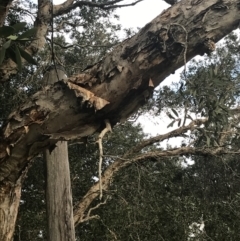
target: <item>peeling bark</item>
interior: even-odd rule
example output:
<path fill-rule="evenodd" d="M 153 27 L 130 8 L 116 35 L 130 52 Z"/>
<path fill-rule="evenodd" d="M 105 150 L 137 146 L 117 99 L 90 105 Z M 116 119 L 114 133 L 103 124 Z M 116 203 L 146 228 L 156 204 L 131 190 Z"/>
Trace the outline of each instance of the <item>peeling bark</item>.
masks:
<path fill-rule="evenodd" d="M 5 189 L 7 185 L 14 185 L 21 176 L 30 160 L 40 152 L 46 149 L 54 147 L 55 143 L 60 140 L 69 140 L 88 136 L 104 128 L 104 120 L 108 119 L 113 127 L 118 122 L 123 121 L 144 104 L 151 95 L 153 88 L 163 81 L 166 77 L 185 64 L 188 60 L 197 55 L 213 51 L 215 43 L 239 26 L 240 16 L 240 5 L 239 0 L 202 0 L 198 1 L 192 0 L 183 0 L 164 11 L 156 18 L 142 29 L 135 36 L 122 42 L 109 54 L 98 63 L 87 69 L 83 73 L 65 80 L 59 80 L 55 83 L 43 87 L 43 90 L 35 94 L 23 105 L 9 116 L 0 133 L 0 186 L 5 190 L 3 200 L 9 200 L 14 189 Z M 47 31 L 49 11 L 49 0 L 40 0 L 38 19 L 36 23 L 39 29 L 39 39 L 30 48 L 32 52 L 40 48 Z M 0 70 L 1 81 L 5 81 L 12 72 L 10 65 L 3 65 Z"/>
<path fill-rule="evenodd" d="M 33 95 L 26 104 L 11 114 L 3 129 L 1 137 L 0 152 L 1 163 L 0 168 L 0 181 L 13 183 L 17 180 L 26 164 L 36 155 L 45 148 L 55 144 L 59 140 L 68 140 L 90 135 L 104 127 L 104 119 L 109 119 L 112 126 L 128 117 L 146 102 L 155 86 L 162 82 L 168 75 L 181 66 L 188 60 L 197 54 L 212 51 L 211 44 L 219 40 L 238 26 L 240 19 L 240 9 L 238 1 L 217 0 L 199 1 L 195 6 L 191 0 L 184 0 L 164 12 L 143 28 L 138 34 L 115 47 L 113 51 L 101 61 L 81 74 L 64 80 L 60 80 L 55 84 L 46 86 L 43 90 Z M 186 33 L 188 42 L 186 43 Z"/>
<path fill-rule="evenodd" d="M 17 216 L 18 212 L 19 205 L 21 193 L 21 185 L 19 184 L 13 185 L 9 183 L 8 184 L 2 185 L 1 184 L 0 195 L 0 240 L 3 241 L 12 241 Z"/>

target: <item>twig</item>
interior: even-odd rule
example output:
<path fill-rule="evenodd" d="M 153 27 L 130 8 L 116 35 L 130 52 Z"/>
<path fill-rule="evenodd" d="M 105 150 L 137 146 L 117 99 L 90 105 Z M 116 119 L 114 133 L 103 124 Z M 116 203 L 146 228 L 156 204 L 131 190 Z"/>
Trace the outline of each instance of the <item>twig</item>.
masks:
<path fill-rule="evenodd" d="M 102 171 L 102 163 L 103 155 L 102 140 L 104 136 L 107 132 L 111 132 L 112 130 L 111 125 L 109 121 L 110 120 L 105 120 L 105 123 L 106 127 L 102 130 L 100 134 L 99 133 L 98 142 L 97 140 L 99 147 L 99 193 L 100 191 L 99 197 L 101 201 L 102 197 L 102 180 L 101 176 L 102 172 L 101 169 Z"/>
<path fill-rule="evenodd" d="M 97 204 L 96 206 L 89 209 L 86 217 L 82 219 L 82 222 L 88 221 L 92 219 L 98 219 L 100 218 L 99 215 L 92 215 L 91 217 L 91 212 L 96 209 L 100 207 L 102 205 L 106 204 L 108 198 L 105 198 L 107 199 L 103 202 Z"/>
<path fill-rule="evenodd" d="M 179 26 L 183 29 L 185 33 L 185 37 L 184 50 L 184 73 L 186 76 L 186 67 L 187 59 L 186 61 L 187 51 L 187 47 L 188 37 L 188 33 L 186 29 L 183 25 L 177 23 L 173 23 L 169 26 L 176 25 L 174 26 Z"/>

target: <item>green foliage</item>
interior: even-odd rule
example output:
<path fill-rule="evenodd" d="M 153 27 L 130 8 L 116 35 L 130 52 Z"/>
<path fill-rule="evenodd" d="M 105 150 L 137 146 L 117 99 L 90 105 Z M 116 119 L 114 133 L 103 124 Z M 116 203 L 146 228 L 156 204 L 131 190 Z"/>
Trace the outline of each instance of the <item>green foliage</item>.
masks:
<path fill-rule="evenodd" d="M 156 92 L 151 104 L 151 108 L 155 108 L 157 113 L 164 111 L 170 119 L 169 123 L 169 127 L 172 127 L 176 122 L 178 127 L 196 118 L 208 118 L 208 121 L 204 128 L 199 128 L 198 131 L 199 138 L 198 145 L 202 146 L 206 144 L 208 146 L 218 146 L 220 137 L 222 132 L 227 131 L 231 127 L 238 128 L 238 122 L 235 117 L 232 109 L 239 105 L 239 100 L 240 90 L 239 86 L 240 82 L 239 55 L 239 38 L 234 34 L 230 34 L 224 41 L 222 45 L 217 48 L 216 52 L 210 56 L 206 56 L 201 60 L 192 60 L 188 65 L 187 72 L 182 74 L 180 82 L 171 86 L 164 86 Z"/>
<path fill-rule="evenodd" d="M 28 41 L 32 41 L 37 29 L 35 28 L 30 29 L 26 30 L 27 24 L 26 22 L 20 22 L 10 26 L 6 26 L 0 27 L 0 38 L 2 38 L 3 39 L 2 44 L 0 51 L 0 65 L 1 65 L 4 59 L 7 58 L 11 58 L 17 65 L 19 70 L 21 71 L 22 69 L 22 62 L 21 58 L 23 58 L 28 62 L 32 64 L 36 65 L 37 63 L 33 57 L 22 48 L 20 46 L 26 42 Z"/>
<path fill-rule="evenodd" d="M 100 216 L 100 220 L 92 220 L 77 226 L 76 235 L 78 240 L 98 241 L 103 240 L 167 240 L 171 241 L 200 240 L 239 240 L 239 211 L 240 205 L 239 174 L 240 168 L 237 156 L 228 154 L 223 157 L 197 156 L 187 155 L 195 163 L 191 166 L 183 163 L 182 159 L 187 160 L 184 156 L 173 158 L 151 158 L 131 165 L 119 172 L 114 179 L 109 190 L 104 193 L 104 197 L 109 197 L 107 204 L 92 212 Z M 234 135 L 225 139 L 223 143 L 219 141 L 225 132 L 232 128 L 239 129 L 238 121 L 231 112 L 232 108 L 239 104 L 239 49 L 238 38 L 234 35 L 229 35 L 224 46 L 219 48 L 210 58 L 206 57 L 203 61 L 192 61 L 188 66 L 187 74 L 182 75 L 181 82 L 173 86 L 165 86 L 156 92 L 148 107 L 143 107 L 142 112 L 153 109 L 152 113 L 158 113 L 165 111 L 171 122 L 168 127 L 176 124 L 180 127 L 195 117 L 208 117 L 208 122 L 204 127 L 200 127 L 190 135 L 189 139 L 194 147 L 217 147 L 221 145 L 229 146 L 232 151 L 238 150 L 240 137 L 237 131 Z M 84 7 L 79 10 L 75 10 L 54 20 L 54 27 L 59 31 L 37 58 L 38 63 L 48 63 L 53 51 L 57 61 L 62 62 L 70 75 L 78 72 L 101 59 L 118 41 L 115 32 L 119 30 L 119 26 L 111 22 L 112 10 L 106 11 L 95 8 Z M 1 47 L 0 54 L 0 64 L 7 58 L 12 58 L 23 72 L 14 77 L 0 89 L 0 99 L 1 127 L 12 109 L 18 105 L 41 87 L 42 72 L 37 72 L 33 65 L 37 62 L 24 49 L 28 41 L 32 40 L 36 30 L 26 25 L 22 16 L 27 13 L 16 4 L 14 10 L 10 10 L 6 24 L 9 25 L 0 28 Z M 20 208 L 14 240 L 46 240 L 46 220 L 44 192 L 44 164 L 41 157 L 38 157 L 29 173 L 28 178 L 24 184 Z M 95 136 L 88 138 L 86 144 L 70 146 L 69 151 L 74 205 L 78 202 L 95 182 L 98 175 L 97 169 L 98 149 Z M 103 144 L 105 155 L 114 156 L 121 156 L 128 150 L 146 137 L 139 126 L 134 126 L 129 122 L 116 127 L 113 133 L 108 135 Z M 189 237 L 194 231 L 189 227 L 194 223 L 200 223 L 202 218 L 205 224 L 205 232 L 196 232 L 194 237 Z M 114 162 L 114 157 L 104 158 L 103 170 L 107 168 L 110 163 Z M 29 1 L 25 1 L 30 9 L 36 9 L 36 5 Z M 31 64 L 22 68 L 21 57 Z M 141 151 L 155 150 L 158 146 L 152 146 Z M 92 207 L 99 203 L 99 199 L 94 201 Z M 126 31 L 130 36 L 132 31 Z M 69 45 L 69 38 L 73 41 Z M 67 34 L 66 39 L 62 34 Z"/>

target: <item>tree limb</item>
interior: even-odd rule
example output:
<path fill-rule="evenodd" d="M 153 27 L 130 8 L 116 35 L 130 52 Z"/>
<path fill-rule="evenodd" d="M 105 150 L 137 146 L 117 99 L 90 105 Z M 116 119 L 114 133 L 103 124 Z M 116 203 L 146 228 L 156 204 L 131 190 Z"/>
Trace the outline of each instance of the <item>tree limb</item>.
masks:
<path fill-rule="evenodd" d="M 172 150 L 164 151 L 142 154 L 137 157 L 132 158 L 133 154 L 137 154 L 145 147 L 172 137 L 176 137 L 182 134 L 187 132 L 188 130 L 192 130 L 196 128 L 200 125 L 207 121 L 204 119 L 198 119 L 191 122 L 188 126 L 182 127 L 167 133 L 163 135 L 159 135 L 155 137 L 145 140 L 141 142 L 137 145 L 129 150 L 123 157 L 114 157 L 117 159 L 113 163 L 108 166 L 104 172 L 101 178 L 101 186 L 103 190 L 107 190 L 109 187 L 113 177 L 119 170 L 137 161 L 148 158 L 152 157 L 157 158 L 155 157 L 174 156 L 179 155 L 185 153 L 193 149 L 181 148 L 176 149 L 178 150 Z M 79 224 L 85 220 L 85 215 L 84 217 L 86 211 L 89 207 L 93 200 L 97 198 L 99 194 L 99 183 L 96 183 L 91 187 L 87 193 L 82 199 L 75 207 L 74 215 L 75 225 Z"/>
<path fill-rule="evenodd" d="M 119 0 L 109 1 L 105 3 L 99 3 L 87 1 L 76 1 L 74 4 L 74 0 L 68 0 L 63 3 L 58 5 L 54 5 L 53 12 L 54 16 L 57 16 L 62 15 L 68 13 L 72 10 L 77 8 L 78 7 L 88 6 L 89 7 L 95 7 L 100 8 L 105 10 L 109 9 L 118 8 L 122 7 L 133 6 L 142 1 L 144 0 L 137 0 L 133 2 L 128 4 L 117 5 L 115 4 L 121 2 L 124 0 Z"/>
<path fill-rule="evenodd" d="M 5 19 L 9 11 L 11 5 L 13 1 L 14 0 L 1 0 L 0 3 L 0 27 L 2 27 L 5 21 Z"/>
<path fill-rule="evenodd" d="M 206 147 L 201 148 L 187 147 L 182 147 L 180 148 L 171 149 L 163 151 L 155 151 L 141 154 L 134 158 L 125 159 L 116 157 L 115 161 L 107 167 L 102 177 L 102 188 L 106 191 L 109 187 L 112 180 L 116 173 L 121 169 L 135 162 L 157 160 L 158 162 L 162 158 L 177 156 L 186 155 L 209 155 L 214 156 L 226 154 L 235 154 L 240 155 L 240 150 L 236 151 L 233 151 L 226 149 L 223 147 L 210 148 Z M 75 225 L 84 222 L 85 212 L 90 206 L 93 200 L 97 198 L 98 196 L 99 184 L 97 183 L 91 187 L 87 193 L 82 199 L 75 207 L 74 214 L 74 219 Z M 170 137 L 170 132 L 169 135 Z"/>
<path fill-rule="evenodd" d="M 5 182 L 15 183 L 30 160 L 45 148 L 53 146 L 59 140 L 69 140 L 88 136 L 99 130 L 105 119 L 109 119 L 112 126 L 119 122 L 124 121 L 139 108 L 146 103 L 151 91 L 169 75 L 181 66 L 195 55 L 202 54 L 209 51 L 204 43 L 210 39 L 216 42 L 239 26 L 240 16 L 239 0 L 202 0 L 193 5 L 191 0 L 182 0 L 164 12 L 143 28 L 137 34 L 114 47 L 112 52 L 107 55 L 98 63 L 88 68 L 82 73 L 64 80 L 60 80 L 53 85 L 43 86 L 43 90 L 36 93 L 25 103 L 15 111 L 11 113 L 1 129 L 0 136 L 0 181 Z M 45 0 L 38 0 L 42 3 L 38 7 L 43 10 L 39 17 L 39 26 L 44 31 L 38 35 L 43 36 L 43 32 L 47 30 L 47 21 L 40 18 L 46 14 L 45 9 L 49 9 L 49 2 Z M 172 26 L 173 23 L 180 23 L 188 33 L 188 38 L 186 58 L 184 52 L 185 48 L 182 44 L 186 39 L 186 33 L 182 28 L 176 25 Z M 205 16 L 206 11 L 210 12 Z M 171 31 L 168 30 L 171 25 Z"/>
<path fill-rule="evenodd" d="M 177 137 L 185 133 L 189 130 L 194 130 L 196 127 L 201 125 L 207 122 L 207 119 L 196 119 L 186 126 L 183 126 L 179 128 L 165 134 L 156 136 L 143 141 L 140 143 L 135 147 L 129 150 L 124 156 L 124 158 L 129 157 L 134 154 L 138 153 L 144 148 L 158 142 L 162 142 L 162 141 L 173 137 Z"/>
<path fill-rule="evenodd" d="M 38 8 L 37 17 L 34 23 L 35 28 L 36 27 L 37 31 L 33 41 L 31 43 L 25 50 L 26 51 L 31 55 L 34 56 L 45 44 L 45 37 L 48 31 L 48 26 L 50 25 L 51 17 L 50 12 L 51 14 L 51 1 L 49 0 L 38 0 Z M 16 63 L 11 60 L 12 59 L 7 59 L 0 67 L 0 82 L 4 82 L 8 80 L 11 74 L 16 74 L 18 71 Z M 25 62 L 24 58 L 22 62 Z"/>

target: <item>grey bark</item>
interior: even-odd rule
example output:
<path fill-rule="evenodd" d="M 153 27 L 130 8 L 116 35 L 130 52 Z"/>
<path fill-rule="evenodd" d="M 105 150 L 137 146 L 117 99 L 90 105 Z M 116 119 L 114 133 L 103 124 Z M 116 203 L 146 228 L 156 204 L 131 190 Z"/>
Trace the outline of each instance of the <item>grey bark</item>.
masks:
<path fill-rule="evenodd" d="M 66 141 L 60 141 L 50 149 L 46 149 L 44 157 L 46 164 L 46 196 L 48 227 L 48 241 L 75 241 L 75 233 L 73 217 L 72 197 L 70 175 L 68 156 L 68 146 Z M 62 67 L 56 66 L 51 66 L 45 71 L 43 79 L 43 83 L 45 86 L 54 84 L 55 82 L 66 79 L 66 75 Z"/>
<path fill-rule="evenodd" d="M 47 184 L 46 189 L 47 217 L 48 221 L 48 241 L 75 241 L 75 232 L 73 218 L 72 197 L 69 167 L 67 141 L 60 141 L 56 144 L 57 146 L 51 153 L 47 150 L 45 153 L 46 168 L 47 170 L 46 176 L 47 176 L 46 180 Z"/>

